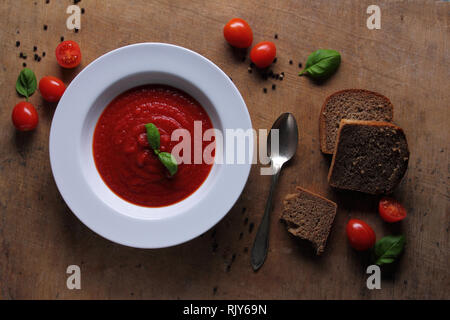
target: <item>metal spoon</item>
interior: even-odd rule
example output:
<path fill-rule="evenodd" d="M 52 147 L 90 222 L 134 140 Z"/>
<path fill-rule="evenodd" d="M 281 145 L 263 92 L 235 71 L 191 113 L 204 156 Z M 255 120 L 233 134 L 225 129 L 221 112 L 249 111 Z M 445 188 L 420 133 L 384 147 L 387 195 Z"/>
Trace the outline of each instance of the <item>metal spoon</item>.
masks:
<path fill-rule="evenodd" d="M 271 162 L 273 172 L 269 194 L 266 204 L 265 211 L 254 241 L 251 253 L 251 263 L 254 271 L 258 270 L 263 264 L 267 256 L 269 241 L 269 236 L 270 214 L 272 210 L 272 200 L 275 188 L 283 165 L 294 156 L 297 148 L 298 140 L 298 129 L 296 121 L 294 117 L 291 113 L 283 113 L 273 124 L 272 129 L 278 129 L 279 131 L 279 148 L 273 152 L 271 152 L 271 140 L 272 130 L 270 132 L 267 139 L 267 148 Z"/>

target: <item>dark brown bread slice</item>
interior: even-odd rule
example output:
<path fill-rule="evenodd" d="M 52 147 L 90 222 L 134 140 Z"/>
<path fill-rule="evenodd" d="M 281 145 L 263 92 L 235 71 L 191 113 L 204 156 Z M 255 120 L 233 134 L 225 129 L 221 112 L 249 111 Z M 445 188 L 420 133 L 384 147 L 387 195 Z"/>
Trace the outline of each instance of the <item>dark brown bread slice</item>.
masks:
<path fill-rule="evenodd" d="M 297 193 L 287 195 L 284 201 L 284 209 L 280 219 L 286 223 L 288 231 L 295 236 L 312 242 L 316 250 L 316 254 L 320 255 L 324 250 L 329 233 L 336 213 L 337 207 L 336 203 L 299 187 L 296 187 Z"/>
<path fill-rule="evenodd" d="M 385 122 L 352 120 L 342 120 L 338 134 L 335 152 L 333 156 L 332 162 L 328 176 L 329 185 L 338 188 L 357 191 L 373 194 L 378 194 L 391 193 L 395 187 L 399 184 L 407 169 L 409 158 L 409 152 L 406 138 L 402 129 L 394 124 Z"/>
<path fill-rule="evenodd" d="M 333 153 L 340 121 L 344 119 L 383 121 L 391 122 L 393 119 L 393 106 L 388 98 L 378 93 L 361 89 L 349 89 L 336 92 L 326 98 L 321 110 L 319 122 L 319 130 L 321 149 L 323 153 L 329 154 Z"/>

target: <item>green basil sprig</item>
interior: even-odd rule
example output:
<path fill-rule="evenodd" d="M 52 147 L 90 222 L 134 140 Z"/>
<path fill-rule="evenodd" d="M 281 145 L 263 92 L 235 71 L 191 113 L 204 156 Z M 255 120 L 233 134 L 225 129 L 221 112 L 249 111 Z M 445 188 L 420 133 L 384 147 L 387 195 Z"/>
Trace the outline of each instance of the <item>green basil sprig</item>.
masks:
<path fill-rule="evenodd" d="M 150 147 L 154 150 L 159 150 L 160 148 L 160 135 L 159 131 L 156 126 L 152 123 L 149 123 L 145 125 L 147 132 L 147 137 Z"/>
<path fill-rule="evenodd" d="M 159 131 L 153 123 L 149 123 L 145 125 L 147 133 L 147 138 L 150 146 L 158 157 L 162 164 L 168 169 L 170 176 L 172 176 L 178 171 L 178 166 L 175 157 L 170 153 L 164 152 L 160 152 L 160 135 Z"/>
<path fill-rule="evenodd" d="M 172 176 L 176 173 L 178 168 L 176 160 L 172 154 L 171 153 L 163 152 L 158 152 L 157 154 L 159 159 L 168 170 L 170 174 L 170 176 Z"/>
<path fill-rule="evenodd" d="M 406 240 L 404 234 L 399 236 L 387 236 L 383 238 L 376 242 L 374 249 L 375 259 L 375 263 L 378 265 L 389 264 L 395 261 L 396 258 L 400 255 L 404 248 Z"/>
<path fill-rule="evenodd" d="M 301 75 L 305 74 L 316 80 L 324 80 L 331 76 L 331 75 L 335 73 L 339 66 L 341 61 L 341 57 L 340 53 L 334 50 L 323 49 L 319 49 L 308 56 L 307 62 L 303 71 L 298 74 Z"/>
<path fill-rule="evenodd" d="M 20 73 L 18 78 L 16 82 L 16 90 L 20 95 L 25 96 L 27 101 L 28 101 L 29 96 L 30 96 L 36 91 L 37 87 L 37 81 L 36 77 L 34 73 L 31 69 L 27 68 L 24 68 Z"/>

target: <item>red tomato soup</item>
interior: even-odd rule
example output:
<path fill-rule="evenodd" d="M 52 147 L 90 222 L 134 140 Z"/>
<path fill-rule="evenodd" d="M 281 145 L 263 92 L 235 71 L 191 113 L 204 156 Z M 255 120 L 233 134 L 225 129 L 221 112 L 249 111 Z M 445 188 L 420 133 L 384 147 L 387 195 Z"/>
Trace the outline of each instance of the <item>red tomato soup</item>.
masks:
<path fill-rule="evenodd" d="M 174 130 L 182 128 L 188 130 L 191 135 L 191 150 L 194 150 L 194 121 L 202 121 L 202 132 L 213 127 L 210 119 L 204 109 L 196 100 L 186 93 L 173 87 L 161 85 L 147 85 L 128 90 L 117 97 L 108 105 L 101 115 L 95 129 L 93 141 L 93 151 L 95 163 L 100 175 L 108 187 L 116 194 L 125 200 L 137 205 L 152 207 L 167 206 L 183 200 L 197 190 L 207 177 L 213 164 L 188 164 L 183 163 L 178 165 L 178 170 L 171 178 L 167 170 L 154 153 L 148 144 L 145 124 L 152 123 L 157 127 L 160 133 L 160 152 L 170 152 L 179 141 L 171 141 L 171 135 Z M 206 140 L 202 145 L 202 150 L 211 142 Z M 190 155 L 193 163 L 194 156 Z"/>

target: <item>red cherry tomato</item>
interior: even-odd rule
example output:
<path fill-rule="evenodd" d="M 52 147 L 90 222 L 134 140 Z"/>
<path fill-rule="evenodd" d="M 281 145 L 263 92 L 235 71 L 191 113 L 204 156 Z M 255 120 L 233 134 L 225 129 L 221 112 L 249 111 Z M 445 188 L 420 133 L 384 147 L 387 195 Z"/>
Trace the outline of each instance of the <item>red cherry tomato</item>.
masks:
<path fill-rule="evenodd" d="M 367 224 L 363 221 L 356 219 L 351 219 L 348 223 L 346 229 L 347 236 L 349 240 L 351 246 L 355 249 L 359 251 L 363 251 L 368 249 L 374 246 L 376 240 L 376 236 L 372 228 Z"/>
<path fill-rule="evenodd" d="M 64 92 L 66 88 L 66 87 L 63 82 L 59 79 L 55 77 L 51 76 L 44 76 L 39 82 L 39 90 L 44 100 L 48 101 L 49 102 L 55 102 L 59 101 Z"/>
<path fill-rule="evenodd" d="M 35 108 L 31 103 L 27 102 L 19 102 L 14 108 L 12 114 L 12 119 L 13 123 L 17 130 L 22 131 L 27 131 L 35 129 L 38 123 L 38 115 Z"/>
<path fill-rule="evenodd" d="M 391 223 L 403 220 L 406 216 L 407 214 L 405 208 L 396 200 L 388 197 L 384 197 L 380 200 L 379 205 L 379 213 L 382 219 L 387 222 Z"/>
<path fill-rule="evenodd" d="M 257 67 L 262 68 L 268 67 L 274 60 L 276 56 L 276 47 L 274 43 L 269 41 L 264 41 L 255 45 L 252 49 L 250 53 L 250 58 L 251 60 Z"/>
<path fill-rule="evenodd" d="M 248 23 L 244 20 L 239 18 L 234 18 L 229 21 L 225 26 L 223 30 L 224 36 L 227 42 L 231 45 L 238 48 L 247 48 L 251 46 L 253 39 L 253 35 L 252 30 Z"/>
<path fill-rule="evenodd" d="M 60 43 L 57 47 L 55 51 L 57 61 L 60 66 L 64 68 L 73 68 L 79 65 L 81 61 L 81 51 L 79 45 L 74 41 L 67 40 Z"/>

